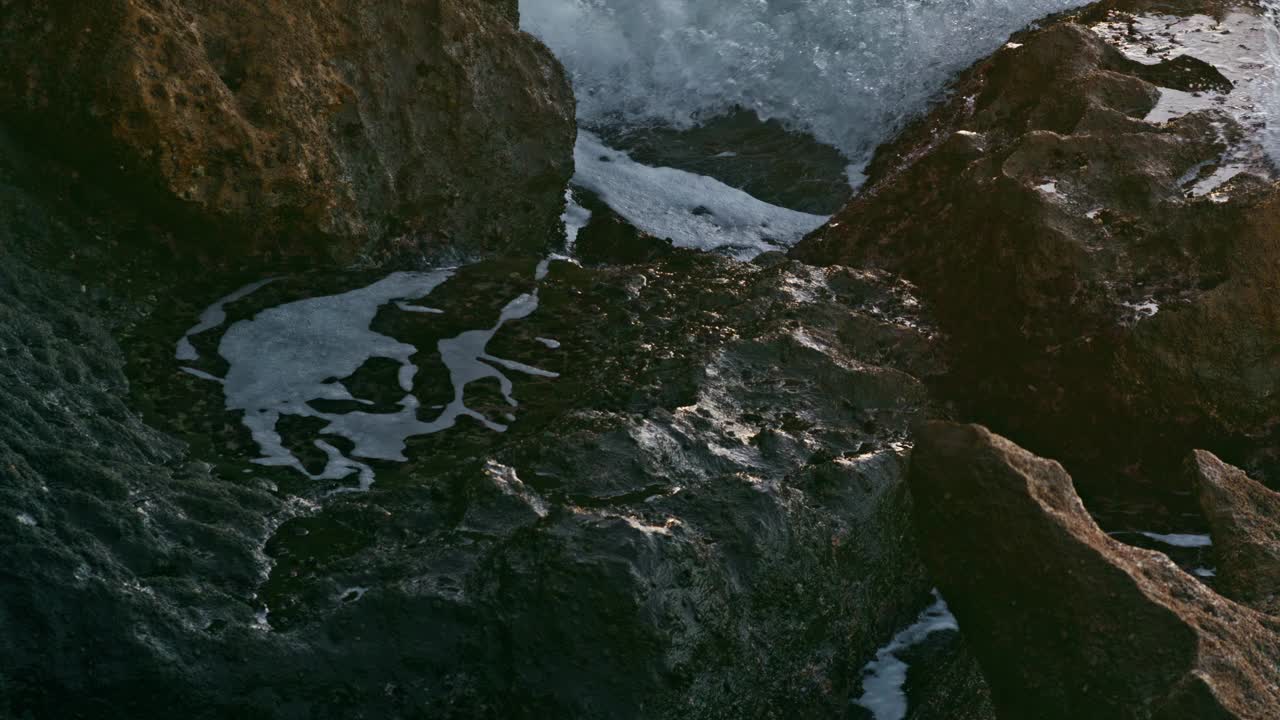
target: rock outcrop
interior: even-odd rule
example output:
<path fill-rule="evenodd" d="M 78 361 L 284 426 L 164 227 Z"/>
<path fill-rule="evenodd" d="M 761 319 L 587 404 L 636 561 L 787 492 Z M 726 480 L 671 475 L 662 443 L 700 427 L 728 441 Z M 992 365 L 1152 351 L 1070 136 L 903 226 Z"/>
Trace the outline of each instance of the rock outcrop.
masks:
<path fill-rule="evenodd" d="M 1187 719 L 1234 718 L 1263 720 L 1280 716 L 1280 621 L 1219 596 L 1161 554 L 1125 545 L 1101 532 L 1075 493 L 1071 478 L 1059 464 L 1035 456 L 983 428 L 934 422 L 920 430 L 911 462 L 910 480 L 922 553 L 985 671 L 1000 718 Z"/>
<path fill-rule="evenodd" d="M 1216 587 L 1225 595 L 1243 604 L 1280 617 L 1280 495 L 1251 479 L 1242 471 L 1226 464 L 1206 451 L 1195 451 L 1190 461 L 1200 505 L 1211 527 L 1217 576 Z"/>
<path fill-rule="evenodd" d="M 1280 201 L 1252 124 L 1226 108 L 1257 106 L 1252 74 L 1237 64 L 1243 52 L 1265 52 L 1265 22 L 1248 8 L 1228 13 L 1219 2 L 1152 3 L 1104 2 L 1013 36 L 1012 42 L 956 79 L 949 99 L 877 153 L 866 188 L 833 221 L 800 244 L 793 253 L 803 260 L 885 268 L 911 279 L 934 305 L 955 357 L 951 387 L 970 415 L 1089 472 L 1086 483 L 1107 485 L 1123 474 L 1156 484 L 1181 475 L 1174 460 L 1194 446 L 1222 447 L 1262 479 L 1277 479 L 1280 379 Z M 1144 11 L 1185 15 L 1145 19 Z"/>
<path fill-rule="evenodd" d="M 350 493 L 355 480 L 315 480 L 289 467 L 264 467 L 240 411 L 228 410 L 223 385 L 182 372 L 182 366 L 224 378 L 229 368 L 217 345 L 233 325 L 283 303 L 365 287 L 384 276 L 370 272 L 204 272 L 168 257 L 151 260 L 131 252 L 128 236 L 141 228 L 83 181 L 67 193 L 49 191 L 44 157 L 24 154 L 0 133 L 0 418 L 0 573 L 0 717 L 165 718 L 180 709 L 193 717 L 684 718 L 839 716 L 858 693 L 861 667 L 929 602 L 930 585 L 912 543 L 904 460 L 911 422 L 940 411 L 927 387 L 945 370 L 928 316 L 909 285 L 883 273 L 813 268 L 774 254 L 750 265 L 643 241 L 604 213 L 581 234 L 583 266 L 557 261 L 536 281 L 537 255 L 469 264 L 423 301 L 443 314 L 381 307 L 370 327 L 420 349 L 412 382 L 426 421 L 455 398 L 451 373 L 436 349 L 441 340 L 492 328 L 491 356 L 546 371 L 534 376 L 507 369 L 519 407 L 510 406 L 491 377 L 466 387 L 467 408 L 506 427 L 502 433 L 468 415 L 447 430 L 410 439 L 403 463 L 380 461 L 371 491 Z M 324 404 L 325 412 L 395 414 L 405 393 L 394 367 L 371 360 L 340 381 L 375 405 Z M 966 655 L 952 659 L 937 649 L 938 678 L 912 677 L 923 704 L 979 695 L 981 681 Z M 308 468 L 326 460 L 315 441 L 350 454 L 352 446 L 304 417 L 278 423 L 281 439 Z M 200 357 L 177 361 L 174 346 L 217 297 L 269 275 L 276 281 L 224 307 L 226 323 L 189 336 Z M 494 328 L 508 302 L 535 291 L 537 311 Z M 342 337 L 341 311 L 322 324 Z"/>
<path fill-rule="evenodd" d="M 562 69 L 542 44 L 518 29 L 515 0 L 394 0 L 291 0 L 267 3 L 197 2 L 190 0 L 37 0 L 0 3 L 0 120 L 19 130 L 25 144 L 49 149 L 80 171 L 121 189 L 121 203 L 150 204 L 153 215 L 179 218 L 177 243 L 197 252 L 311 255 L 349 261 L 362 254 L 374 260 L 396 252 L 470 255 L 511 248 L 540 249 L 558 238 L 563 189 L 572 173 L 574 99 Z"/>

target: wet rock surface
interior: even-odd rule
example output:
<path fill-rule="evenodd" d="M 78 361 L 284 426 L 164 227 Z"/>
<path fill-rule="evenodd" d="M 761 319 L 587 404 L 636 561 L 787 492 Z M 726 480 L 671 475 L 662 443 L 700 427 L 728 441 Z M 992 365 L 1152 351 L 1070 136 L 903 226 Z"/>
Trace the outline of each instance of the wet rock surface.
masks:
<path fill-rule="evenodd" d="M 257 253 L 329 256 L 345 261 L 414 252 L 464 256 L 509 248 L 540 249 L 555 239 L 563 188 L 572 172 L 574 99 L 560 66 L 542 44 L 517 29 L 515 1 L 373 3 L 343 0 L 257 4 L 171 0 L 116 0 L 88 3 L 44 0 L 6 3 L 0 21 L 0 115 L 28 141 L 46 147 L 127 194 L 123 202 L 143 202 L 185 221 L 183 243 L 193 252 L 234 257 L 247 247 Z"/>
<path fill-rule="evenodd" d="M 1274 483 L 1280 304 L 1277 292 L 1276 195 L 1265 163 L 1228 168 L 1256 139 L 1256 117 L 1233 109 L 1249 105 L 1250 81 L 1215 52 L 1234 58 L 1246 53 L 1237 46 L 1263 37 L 1255 11 L 1201 3 L 1112 3 L 1095 5 L 1014 36 L 1011 43 L 955 80 L 950 98 L 877 154 L 866 188 L 838 216 L 795 248 L 798 259 L 883 268 L 910 278 L 933 304 L 955 360 L 952 391 L 967 414 L 1079 469 L 1082 492 L 1104 505 L 1119 496 L 1167 505 L 1170 513 L 1194 509 L 1177 461 L 1194 446 L 1208 446 L 1263 480 Z"/>
<path fill-rule="evenodd" d="M 762 122 L 751 111 L 739 110 L 687 130 L 659 127 L 599 128 L 601 138 L 612 147 L 625 151 L 638 162 L 657 167 L 668 166 L 716 178 L 766 202 L 804 212 L 827 215 L 837 212 L 852 195 L 846 169 L 849 163 L 836 149 L 820 143 L 806 135 L 789 131 L 778 121 Z"/>
<path fill-rule="evenodd" d="M 792 254 L 766 252 L 747 264 L 643 234 L 588 191 L 570 193 L 568 258 L 556 255 L 573 139 L 572 96 L 547 50 L 518 31 L 515 2 L 273 4 L 255 9 L 188 1 L 0 4 L 0 451 L 0 715 L 41 718 L 171 717 L 708 718 L 1274 717 L 1279 651 L 1276 495 L 1254 480 L 1276 481 L 1277 194 L 1258 150 L 1253 70 L 1212 48 L 1257 43 L 1258 15 L 1212 2 L 1109 2 L 1044 21 L 956 80 L 952 96 L 877 155 L 864 193 Z M 826 214 L 848 195 L 841 157 L 777 125 L 734 115 L 692 131 L 636 130 L 607 138 L 639 159 L 721 178 L 779 204 Z M 979 428 L 930 424 L 907 472 L 914 430 L 927 417 L 976 417 L 1068 462 L 1112 536 L 1165 554 L 1123 545 L 1097 529 L 1063 469 Z"/>
<path fill-rule="evenodd" d="M 1070 477 L 1058 463 L 1039 458 L 979 426 L 931 423 L 918 433 L 909 474 L 922 552 L 983 667 L 998 714 L 1003 718 L 1273 718 L 1280 703 L 1277 661 L 1280 657 L 1280 621 L 1220 596 L 1177 567 L 1164 555 L 1118 543 L 1100 530 L 1077 497 Z"/>
<path fill-rule="evenodd" d="M 0 415 L 5 419 L 0 456 L 3 555 L 0 559 L 0 714 L 9 717 L 110 717 L 218 700 L 212 689 L 225 681 L 238 652 L 226 650 L 254 638 L 252 596 L 261 579 L 262 545 L 282 504 L 263 484 L 225 482 L 213 474 L 211 465 L 194 459 L 181 441 L 146 424 L 130 402 L 126 357 L 115 338 L 127 318 L 144 306 L 72 272 L 67 261 L 96 242 L 109 247 L 122 238 L 107 235 L 109 223 L 82 210 L 68 212 L 68 202 L 44 186 L 37 195 L 16 180 L 40 184 L 18 167 L 25 155 L 0 132 L 0 374 Z"/>
<path fill-rule="evenodd" d="M 3 413 L 17 429 L 4 434 L 6 494 L 0 713 L 41 718 L 160 717 L 179 709 L 194 717 L 772 717 L 846 714 L 868 657 L 928 602 L 930 585 L 914 550 L 903 466 L 911 422 L 945 411 L 928 389 L 945 370 L 932 327 L 911 286 L 879 272 L 811 268 L 773 253 L 752 265 L 655 244 L 637 257 L 623 235 L 589 227 L 582 232 L 584 266 L 557 260 L 539 280 L 537 255 L 463 266 L 427 296 L 379 306 L 368 329 L 417 348 L 411 391 L 428 421 L 456 396 L 440 342 L 493 329 L 485 352 L 512 383 L 510 406 L 496 375 L 464 386 L 468 415 L 449 428 L 407 438 L 404 462 L 358 458 L 377 474 L 369 492 L 357 494 L 358 477 L 312 479 L 296 468 L 255 465 L 263 450 L 223 395 L 235 355 L 222 355 L 227 335 L 272 308 L 369 287 L 388 273 L 273 266 L 210 274 L 163 252 L 164 227 L 113 207 L 111 195 L 6 145 L 3 185 L 5 373 Z M 339 381 L 361 400 L 310 403 L 329 415 L 398 412 L 405 394 L 396 364 L 375 357 Z M 327 459 L 318 440 L 351 457 L 355 444 L 301 413 L 280 416 L 275 430 L 306 472 L 318 474 Z M 196 333 L 190 329 L 216 298 L 267 277 L 274 281 L 223 305 L 226 318 Z M 536 293 L 537 310 L 495 327 L 513 300 Z M 174 356 L 185 332 L 195 355 Z M 127 248 L 118 267 L 102 261 Z"/>

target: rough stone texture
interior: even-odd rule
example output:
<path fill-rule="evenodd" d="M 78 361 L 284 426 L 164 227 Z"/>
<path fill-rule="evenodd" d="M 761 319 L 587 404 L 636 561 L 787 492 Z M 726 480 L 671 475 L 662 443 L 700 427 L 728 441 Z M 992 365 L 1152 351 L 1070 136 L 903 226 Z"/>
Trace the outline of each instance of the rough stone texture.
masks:
<path fill-rule="evenodd" d="M 1066 472 L 1056 463 L 1035 456 L 983 428 L 934 422 L 920 430 L 911 462 L 910 480 L 922 553 L 986 674 L 999 717 L 1009 720 L 1026 718 L 1175 719 L 1247 718 L 1257 720 L 1280 717 L 1280 621 L 1216 595 L 1161 554 L 1121 544 L 1103 533 L 1085 510 Z"/>
<path fill-rule="evenodd" d="M 0 574 L 0 716 L 71 719 L 218 718 L 769 718 L 845 714 L 866 660 L 928 603 L 930 586 L 913 545 L 903 462 L 912 422 L 939 409 L 927 388 L 944 369 L 929 322 L 910 285 L 879 272 L 812 268 L 773 254 L 752 265 L 652 244 L 632 253 L 634 236 L 608 224 L 584 231 L 587 267 L 555 262 L 539 287 L 540 310 L 502 328 L 489 347 L 495 355 L 558 372 L 559 379 L 515 377 L 519 409 L 508 408 L 492 383 L 469 387 L 468 405 L 495 418 L 518 414 L 505 434 L 466 420 L 448 432 L 413 439 L 405 464 L 382 463 L 371 493 L 332 495 L 335 485 L 250 463 L 257 453 L 237 414 L 226 412 L 220 386 L 179 373 L 173 344 L 214 297 L 268 274 L 282 279 L 228 308 L 231 323 L 279 302 L 354 289 L 380 277 L 370 273 L 211 272 L 183 259 L 133 251 L 158 246 L 144 208 L 119 209 L 106 194 L 8 143 L 0 136 L 0 425 Z M 506 301 L 533 288 L 534 256 L 470 265 L 429 298 L 444 316 L 383 310 L 375 327 L 422 349 L 415 389 L 427 409 L 452 397 L 446 369 L 431 350 L 440 338 L 491 325 Z M 926 703 L 981 694 L 968 659 L 941 657 L 939 678 L 912 676 Z M 383 407 L 401 398 L 396 376 L 371 363 L 343 381 Z M 214 348 L 224 328 L 193 337 L 207 372 L 222 373 Z M 319 429 L 301 422 L 280 429 L 302 458 Z"/>
<path fill-rule="evenodd" d="M 0 3 L 0 117 L 21 129 L 27 144 L 46 146 L 84 170 L 124 185 L 125 202 L 155 202 L 154 211 L 188 218 L 186 243 L 211 254 L 244 238 L 256 253 L 311 254 L 352 261 L 360 252 L 375 260 L 392 253 L 470 254 L 509 248 L 537 249 L 556 239 L 563 189 L 572 171 L 574 100 L 563 71 L 542 43 L 517 29 L 515 2 L 487 0 L 296 0 L 257 2 L 174 0 L 6 0 Z"/>
<path fill-rule="evenodd" d="M 1246 130 L 1220 113 L 1192 113 L 1163 124 L 1143 121 L 1160 94 L 1154 82 L 1186 90 L 1223 85 L 1222 75 L 1205 64 L 1182 59 L 1144 67 L 1128 59 L 1086 27 L 1113 10 L 1216 11 L 1218 3 L 1108 2 L 1015 35 L 1014 42 L 958 77 L 948 100 L 877 153 L 867 187 L 832 222 L 799 244 L 793 255 L 806 261 L 880 267 L 907 276 L 932 301 L 955 358 L 952 389 L 970 415 L 1089 472 L 1086 483 L 1108 485 L 1122 475 L 1158 485 L 1182 477 L 1175 462 L 1191 447 L 1211 446 L 1266 480 L 1277 474 L 1280 373 L 1280 194 L 1259 178 L 1240 175 L 1216 197 L 1188 197 L 1187 178 L 1201 177 Z M 1154 318 L 1136 309 L 1148 301 L 1160 306 Z"/>
<path fill-rule="evenodd" d="M 69 215 L 54 191 L 40 198 L 15 183 L 15 164 L 30 160 L 0 130 L 0 419 L 0 677 L 0 716 L 10 719 L 148 717 L 147 708 L 180 708 L 190 717 L 210 717 L 219 699 L 190 680 L 206 673 L 205 688 L 224 682 L 230 669 L 202 662 L 223 652 L 210 631 L 225 629 L 224 648 L 255 637 L 250 600 L 260 579 L 263 545 L 283 504 L 263 482 L 224 482 L 207 463 L 194 460 L 179 440 L 145 423 L 130 402 L 125 355 L 113 335 L 132 304 L 101 286 L 49 268 L 104 240 L 103 228 L 80 213 Z M 86 277 L 103 277 L 105 267 L 94 260 Z"/>
<path fill-rule="evenodd" d="M 1217 588 L 1226 596 L 1261 611 L 1280 616 L 1280 495 L 1252 480 L 1242 471 L 1226 464 L 1208 452 L 1196 451 L 1190 460 L 1200 504 L 1211 528 L 1217 571 Z"/>
<path fill-rule="evenodd" d="M 908 664 L 908 673 L 904 689 L 909 700 L 908 714 L 904 720 L 993 720 L 996 716 L 993 708 L 988 685 L 977 662 L 960 632 L 949 631 L 935 634 L 923 643 L 907 651 L 902 659 Z"/>

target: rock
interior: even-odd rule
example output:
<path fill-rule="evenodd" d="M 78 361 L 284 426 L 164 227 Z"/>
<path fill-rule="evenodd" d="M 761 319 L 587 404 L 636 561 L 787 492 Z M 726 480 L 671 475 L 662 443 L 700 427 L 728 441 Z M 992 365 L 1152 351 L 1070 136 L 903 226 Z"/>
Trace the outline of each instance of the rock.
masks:
<path fill-rule="evenodd" d="M 143 203 L 182 220 L 183 244 L 206 254 L 303 254 L 346 261 L 404 252 L 469 255 L 511 248 L 539 249 L 558 239 L 563 190 L 572 172 L 574 102 L 568 81 L 546 47 L 517 28 L 514 0 L 404 0 L 388 3 L 354 0 L 292 0 L 264 4 L 181 0 L 40 1 L 2 3 L 0 16 L 0 119 L 20 130 L 28 147 L 43 149 L 119 188 L 123 204 Z"/>
<path fill-rule="evenodd" d="M 878 152 L 864 190 L 840 214 L 797 246 L 792 255 L 810 262 L 879 267 L 906 276 L 932 302 L 954 357 L 949 390 L 970 416 L 1088 472 L 1078 473 L 1091 496 L 1123 484 L 1167 487 L 1182 477 L 1175 463 L 1190 447 L 1205 446 L 1225 452 L 1263 480 L 1280 481 L 1280 416 L 1275 411 L 1280 374 L 1275 338 L 1280 336 L 1280 198 L 1253 130 L 1211 104 L 1181 114 L 1166 104 L 1177 89 L 1229 94 L 1229 102 L 1255 103 L 1248 74 L 1226 61 L 1265 41 L 1265 21 L 1246 8 L 1216 23 L 1217 3 L 1159 3 L 1159 12 L 1186 13 L 1189 30 L 1162 47 L 1161 21 L 1142 19 L 1151 2 L 1107 2 L 1048 20 L 958 77 L 947 100 Z"/>
<path fill-rule="evenodd" d="M 627 153 L 635 161 L 655 167 L 672 167 L 715 178 L 768 203 L 807 213 L 831 215 L 847 202 L 851 194 L 847 172 L 848 162 L 839 151 L 791 128 L 776 120 L 763 121 L 752 111 L 739 108 L 689 128 L 651 127 L 608 127 L 592 128 L 608 146 Z"/>
<path fill-rule="evenodd" d="M 574 188 L 574 196 L 582 206 L 591 213 L 589 221 L 578 233 L 574 251 L 579 260 L 590 265 L 603 264 L 643 264 L 671 254 L 673 248 L 670 241 L 655 237 L 638 229 L 606 204 L 594 193 L 581 188 Z"/>
<path fill-rule="evenodd" d="M 1207 451 L 1195 451 L 1191 459 L 1200 505 L 1210 525 L 1217 568 L 1217 586 L 1222 593 L 1236 601 L 1272 615 L 1280 616 L 1280 495 L 1252 480 L 1242 470 L 1225 464 Z"/>
<path fill-rule="evenodd" d="M 909 473 L 921 549 L 930 570 L 959 621 L 964 636 L 982 664 L 999 718 L 1196 718 L 1275 718 L 1280 704 L 1280 621 L 1223 598 L 1175 566 L 1165 555 L 1121 544 L 1100 531 L 1076 494 L 1070 477 L 1059 464 L 1033 455 L 981 427 L 932 422 L 919 431 Z"/>
<path fill-rule="evenodd" d="M 100 242 L 99 227 L 83 216 L 63 214 L 60 202 L 13 185 L 12 163 L 24 161 L 23 153 L 0 134 L 0 405 L 0 574 L 0 717 L 154 717 L 154 707 L 185 707 L 194 716 L 209 716 L 198 674 L 222 672 L 200 662 L 254 632 L 251 599 L 263 572 L 261 547 L 279 521 L 283 503 L 264 482 L 228 482 L 172 435 L 148 425 L 131 397 L 126 356 L 116 337 L 131 301 L 93 282 L 48 267 Z M 174 277 L 184 283 L 199 275 L 184 270 Z M 214 641 L 223 632 L 233 640 Z"/>
<path fill-rule="evenodd" d="M 941 412 L 928 389 L 945 370 L 929 315 L 910 285 L 885 273 L 807 266 L 781 256 L 752 265 L 656 243 L 629 254 L 607 215 L 586 266 L 557 261 L 535 282 L 536 254 L 465 265 L 423 301 L 443 314 L 382 307 L 372 320 L 377 331 L 418 347 L 413 390 L 427 419 L 455 397 L 439 341 L 493 326 L 510 300 L 537 291 L 537 312 L 498 327 L 487 349 L 496 357 L 559 375 L 510 373 L 516 408 L 489 378 L 466 387 L 467 407 L 507 427 L 500 433 L 468 416 L 446 431 L 409 439 L 405 463 L 368 460 L 378 474 L 369 493 L 348 492 L 356 481 L 311 480 L 290 467 L 264 467 L 239 411 L 227 411 L 223 385 L 184 373 L 182 366 L 224 377 L 229 365 L 217 346 L 229 328 L 279 304 L 366 287 L 385 276 L 370 271 L 306 272 L 250 265 L 245 272 L 215 272 L 188 259 L 134 252 L 163 243 L 163 230 L 145 222 L 145 207 L 118 208 L 86 178 L 77 183 L 7 143 L 0 128 L 0 434 L 0 571 L 0 717 L 151 718 L 184 711 L 196 717 L 679 718 L 838 716 L 847 712 L 864 664 L 930 601 L 930 586 L 912 539 L 904 460 L 913 421 Z M 980 679 L 968 657 L 940 649 L 909 678 L 921 705 L 981 695 Z M 373 415 L 395 412 L 404 396 L 397 365 L 370 361 L 342 380 Z M 317 439 L 350 453 L 352 446 L 304 417 L 276 428 L 304 465 L 326 462 Z M 199 357 L 178 362 L 174 346 L 216 298 L 268 276 L 276 281 L 224 307 L 225 323 L 189 338 Z M 342 330 L 340 311 L 322 327 Z"/>

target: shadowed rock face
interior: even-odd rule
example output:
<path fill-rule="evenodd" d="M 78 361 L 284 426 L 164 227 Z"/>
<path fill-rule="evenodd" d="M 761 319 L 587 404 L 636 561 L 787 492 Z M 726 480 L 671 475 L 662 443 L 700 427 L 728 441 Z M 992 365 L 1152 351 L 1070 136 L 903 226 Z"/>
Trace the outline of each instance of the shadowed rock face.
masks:
<path fill-rule="evenodd" d="M 1096 29 L 1106 19 L 1123 28 L 1135 12 L 1221 14 L 1220 3 L 1109 2 L 1017 35 L 1012 43 L 956 79 L 951 98 L 877 154 L 866 189 L 831 222 L 798 245 L 793 254 L 808 261 L 877 266 L 906 275 L 932 301 L 956 359 L 952 387 L 970 415 L 1090 472 L 1085 480 L 1093 490 L 1126 476 L 1154 484 L 1181 478 L 1175 459 L 1196 445 L 1216 448 L 1266 481 L 1276 471 L 1276 395 L 1280 374 L 1275 338 L 1280 336 L 1280 196 L 1263 177 L 1243 173 L 1208 193 L 1202 185 L 1253 132 L 1219 110 L 1194 111 L 1163 121 L 1147 117 L 1169 91 L 1227 92 L 1227 70 L 1187 56 L 1149 64 L 1134 61 Z M 1233 49 L 1244 35 L 1238 29 L 1221 40 Z"/>
<path fill-rule="evenodd" d="M 1213 537 L 1219 588 L 1223 594 L 1241 603 L 1270 614 L 1280 616 L 1280 495 L 1252 480 L 1242 470 L 1225 464 L 1208 452 L 1196 450 L 1190 461 L 1201 507 L 1209 522 Z"/>
<path fill-rule="evenodd" d="M 212 254 L 242 236 L 256 253 L 303 253 L 349 261 L 362 251 L 376 258 L 397 251 L 478 253 L 511 247 L 536 250 L 557 237 L 563 188 L 572 172 L 574 100 L 562 70 L 545 47 L 516 28 L 516 2 L 416 0 L 292 0 L 264 3 L 176 0 L 40 1 L 3 4 L 0 24 L 0 117 L 23 129 L 26 139 L 55 149 L 81 169 L 122 183 L 131 203 L 142 194 L 158 213 L 171 212 L 190 219 L 189 233 L 212 238 L 202 250 Z"/>
<path fill-rule="evenodd" d="M 1280 621 L 1220 597 L 1160 554 L 1124 545 L 1103 534 L 1085 510 L 1066 472 L 1056 463 L 1035 456 L 983 428 L 934 422 L 919 431 L 909 475 L 923 555 L 985 671 L 1000 718 L 1275 718 L 1280 704 Z"/>

